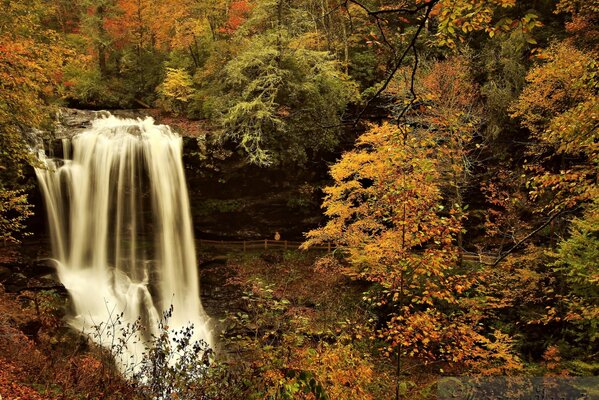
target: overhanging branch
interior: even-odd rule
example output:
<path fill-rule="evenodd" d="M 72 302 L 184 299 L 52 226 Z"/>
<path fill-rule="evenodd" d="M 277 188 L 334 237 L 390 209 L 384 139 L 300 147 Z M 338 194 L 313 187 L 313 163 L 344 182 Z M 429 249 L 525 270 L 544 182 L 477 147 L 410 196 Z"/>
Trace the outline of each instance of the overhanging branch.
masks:
<path fill-rule="evenodd" d="M 398 70 L 405 60 L 410 51 L 413 51 L 415 55 L 414 65 L 412 69 L 410 93 L 412 94 L 412 100 L 403 108 L 398 117 L 398 120 L 402 118 L 412 105 L 416 99 L 416 95 L 414 89 L 414 82 L 418 61 L 416 44 L 418 39 L 430 16 L 431 11 L 438 1 L 439 0 L 432 0 L 418 7 L 418 10 L 424 9 L 425 11 L 416 31 L 412 37 L 408 45 L 401 54 L 401 55 L 394 60 L 393 66 L 387 77 L 380 88 L 376 92 L 368 101 L 355 120 L 353 126 L 355 127 L 373 101 L 379 97 L 387 88 Z M 352 0 L 346 0 L 359 5 L 367 11 L 369 15 L 373 15 L 372 12 L 363 6 L 359 2 Z M 374 16 L 378 22 L 378 18 L 375 14 Z M 400 12 L 398 8 L 395 12 Z"/>
<path fill-rule="evenodd" d="M 516 250 L 522 245 L 543 229 L 548 225 L 556 218 L 560 216 L 565 214 L 574 212 L 581 207 L 575 207 L 577 208 L 567 210 L 563 210 L 553 214 L 544 222 L 520 240 L 509 249 L 498 257 L 492 265 L 494 267 L 496 266 L 510 254 Z"/>
<path fill-rule="evenodd" d="M 361 2 L 356 0 L 346 0 L 344 4 L 350 3 L 354 4 L 366 11 L 368 15 L 372 16 L 376 16 L 386 14 L 400 13 L 407 14 L 414 14 L 428 7 L 432 4 L 433 5 L 439 1 L 437 0 L 433 0 L 424 3 L 413 8 L 402 7 L 396 8 L 390 8 L 378 10 L 371 10 Z"/>

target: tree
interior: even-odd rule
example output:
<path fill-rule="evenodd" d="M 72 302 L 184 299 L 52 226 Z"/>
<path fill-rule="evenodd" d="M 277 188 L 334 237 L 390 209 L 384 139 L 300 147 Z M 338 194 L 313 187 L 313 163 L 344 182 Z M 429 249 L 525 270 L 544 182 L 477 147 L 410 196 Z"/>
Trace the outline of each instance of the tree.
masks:
<path fill-rule="evenodd" d="M 547 210 L 569 208 L 582 201 L 594 198 L 598 195 L 597 188 L 597 169 L 599 165 L 599 131 L 596 126 L 599 113 L 598 93 L 599 89 L 599 78 L 596 73 L 598 61 L 592 54 L 579 50 L 566 40 L 553 45 L 539 56 L 546 62 L 532 69 L 527 76 L 528 85 L 513 108 L 513 117 L 518 117 L 536 140 L 529 153 L 535 162 L 528 165 L 535 175 L 530 182 L 533 198 L 545 198 L 549 195 L 551 199 L 546 202 Z"/>
<path fill-rule="evenodd" d="M 175 114 L 182 111 L 183 107 L 192 97 L 194 93 L 192 79 L 188 72 L 182 69 L 167 68 L 166 76 L 164 81 L 158 89 L 161 98 L 162 108 Z"/>
<path fill-rule="evenodd" d="M 537 52 L 537 64 L 527 73 L 525 86 L 516 102 L 511 107 L 512 116 L 517 118 L 527 130 L 530 136 L 525 153 L 525 169 L 520 177 L 500 189 L 495 184 L 491 184 L 492 204 L 505 209 L 504 213 L 492 210 L 500 224 L 509 227 L 512 244 L 495 262 L 496 266 L 502 265 L 489 289 L 500 295 L 495 295 L 498 309 L 504 309 L 498 319 L 518 325 L 523 338 L 520 346 L 525 351 L 532 348 L 538 354 L 558 348 L 570 356 L 588 360 L 587 355 L 596 352 L 597 304 L 587 296 L 596 289 L 592 258 L 596 247 L 596 238 L 593 233 L 597 210 L 594 200 L 599 194 L 597 185 L 598 153 L 597 119 L 598 105 L 597 54 L 588 47 L 593 41 L 593 31 L 588 36 L 578 31 L 581 23 L 597 20 L 597 10 L 575 1 L 558 2 L 557 10 L 573 12 L 572 21 L 566 24 L 566 33 L 578 33 L 561 41 L 552 43 L 545 49 Z M 522 311 L 513 316 L 511 311 L 514 304 L 519 304 Z M 561 239 L 557 251 L 553 250 L 556 238 Z M 544 342 L 543 348 L 535 347 L 541 338 Z M 546 331 L 555 332 L 551 337 L 547 337 Z M 576 10 L 586 10 L 584 17 Z"/>
<path fill-rule="evenodd" d="M 304 164 L 309 156 L 321 151 L 331 151 L 339 140 L 339 120 L 348 103 L 357 96 L 356 87 L 341 70 L 341 66 L 329 53 L 305 48 L 300 40 L 309 30 L 302 18 L 304 10 L 285 1 L 268 1 L 257 5 L 246 22 L 236 29 L 233 39 L 235 47 L 222 70 L 214 70 L 214 75 L 207 79 L 205 93 L 210 97 L 224 97 L 217 108 L 225 136 L 234 140 L 247 155 L 250 162 L 262 165 L 293 163 Z"/>
<path fill-rule="evenodd" d="M 107 76 L 109 72 L 108 59 L 110 46 L 113 44 L 113 39 L 107 29 L 107 23 L 117 12 L 116 0 L 82 0 L 82 4 L 83 14 L 81 20 L 81 24 L 85 39 L 88 39 L 93 49 L 99 71 L 102 77 Z"/>
<path fill-rule="evenodd" d="M 374 20 L 380 34 L 380 39 L 375 36 L 377 44 L 391 48 L 391 55 L 387 63 L 387 71 L 385 79 L 376 86 L 374 92 L 355 121 L 355 126 L 371 103 L 387 90 L 396 73 L 408 64 L 412 66 L 410 92 L 412 98 L 396 114 L 398 121 L 415 104 L 417 96 L 414 85 L 420 55 L 418 43 L 429 29 L 430 21 L 435 21 L 434 43 L 439 46 L 444 46 L 455 49 L 458 42 L 465 42 L 467 35 L 485 30 L 491 38 L 502 32 L 508 32 L 517 28 L 524 34 L 541 25 L 536 14 L 530 13 L 521 18 L 508 18 L 497 11 L 515 6 L 515 0 L 495 0 L 491 1 L 463 0 L 456 1 L 450 0 L 407 1 L 383 3 L 380 8 L 374 9 L 357 0 L 347 0 L 343 3 L 348 10 L 348 3 L 355 4 Z"/>
<path fill-rule="evenodd" d="M 36 164 L 36 158 L 31 148 L 34 144 L 29 136 L 33 128 L 40 128 L 49 123 L 54 100 L 60 95 L 62 76 L 61 67 L 70 56 L 70 52 L 60 40 L 56 32 L 45 28 L 45 19 L 48 17 L 44 2 L 36 0 L 28 3 L 10 2 L 6 4 L 0 18 L 0 194 L 0 237 L 6 240 L 16 240 L 15 234 L 24 228 L 23 222 L 31 213 L 22 190 L 24 168 L 30 164 Z"/>
<path fill-rule="evenodd" d="M 437 145 L 441 180 L 440 186 L 443 191 L 445 201 L 458 212 L 461 218 L 465 218 L 468 205 L 464 199 L 465 192 L 470 186 L 475 166 L 474 143 L 481 119 L 481 109 L 479 103 L 479 88 L 474 82 L 470 65 L 470 56 L 452 56 L 447 60 L 433 63 L 419 82 L 421 107 L 409 117 L 429 132 L 441 145 Z M 463 233 L 461 229 L 456 236 L 459 251 L 463 251 Z"/>
<path fill-rule="evenodd" d="M 589 355 L 595 354 L 599 346 L 599 201 L 596 197 L 585 211 L 582 217 L 573 219 L 570 228 L 570 236 L 560 243 L 554 255 L 556 259 L 553 264 L 560 279 L 567 287 L 566 296 L 563 297 L 563 318 L 575 328 L 573 334 L 581 351 L 580 357 L 588 361 L 592 361 Z"/>
<path fill-rule="evenodd" d="M 220 0 L 172 0 L 168 2 L 154 2 L 149 24 L 154 35 L 157 48 L 164 51 L 185 53 L 191 60 L 195 68 L 200 68 L 205 60 L 201 59 L 203 54 L 207 51 L 206 47 L 217 39 L 219 29 L 227 13 L 227 2 Z"/>
<path fill-rule="evenodd" d="M 442 193 L 442 144 L 438 143 L 435 134 L 425 130 L 413 130 L 406 126 L 395 127 L 386 123 L 380 126 L 374 126 L 357 140 L 357 149 L 347 153 L 330 169 L 334 184 L 326 188 L 323 206 L 330 220 L 324 227 L 308 232 L 305 247 L 326 242 L 334 242 L 350 263 L 345 273 L 352 278 L 365 280 L 374 283 L 371 300 L 377 306 L 382 308 L 385 324 L 379 335 L 389 344 L 388 353 L 396 350 L 399 376 L 401 357 L 407 355 L 428 362 L 441 360 L 455 364 L 490 368 L 489 360 L 501 361 L 493 367 L 511 369 L 519 365 L 511 353 L 508 337 L 498 331 L 494 333 L 495 342 L 481 334 L 478 323 L 484 315 L 484 307 L 475 300 L 476 286 L 481 283 L 479 270 L 460 266 L 456 239 L 462 228 L 462 213 L 455 204 L 445 208 Z"/>

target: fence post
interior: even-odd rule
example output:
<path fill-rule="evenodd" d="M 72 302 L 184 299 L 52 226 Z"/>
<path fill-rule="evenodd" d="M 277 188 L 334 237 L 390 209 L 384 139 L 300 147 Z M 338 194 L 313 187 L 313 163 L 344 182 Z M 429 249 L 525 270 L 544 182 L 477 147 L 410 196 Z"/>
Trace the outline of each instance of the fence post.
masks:
<path fill-rule="evenodd" d="M 243 251 L 245 254 L 246 250 L 246 242 L 244 239 L 243 244 Z"/>
<path fill-rule="evenodd" d="M 327 250 L 330 254 L 331 250 L 331 244 L 329 241 L 327 244 Z"/>
<path fill-rule="evenodd" d="M 268 247 L 268 239 L 265 239 L 264 242 L 264 249 L 267 249 Z"/>

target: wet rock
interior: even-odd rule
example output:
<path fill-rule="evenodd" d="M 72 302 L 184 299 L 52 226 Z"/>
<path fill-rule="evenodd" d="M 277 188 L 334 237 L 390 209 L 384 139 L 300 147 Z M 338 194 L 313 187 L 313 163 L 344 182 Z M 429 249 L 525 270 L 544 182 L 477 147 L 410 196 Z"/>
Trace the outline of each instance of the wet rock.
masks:
<path fill-rule="evenodd" d="M 132 110 L 113 110 L 109 111 L 101 110 L 84 110 L 68 108 L 61 108 L 57 116 L 57 126 L 54 135 L 57 138 L 69 138 L 87 129 L 92 125 L 92 121 L 98 118 L 107 117 L 113 115 L 124 118 L 143 118 L 149 114 L 146 110 L 130 109 Z"/>
<path fill-rule="evenodd" d="M 60 280 L 57 274 L 58 273 L 53 273 L 49 274 L 39 277 L 40 281 L 44 281 L 50 283 L 51 283 L 54 285 L 61 285 Z"/>
<path fill-rule="evenodd" d="M 42 326 L 42 322 L 36 319 L 34 320 L 30 320 L 24 323 L 19 326 L 19 330 L 25 334 L 27 336 L 34 339 L 34 340 L 37 339 L 38 333 Z"/>
<path fill-rule="evenodd" d="M 0 265 L 0 282 L 5 282 L 12 274 L 13 273 L 11 269 L 5 266 Z"/>
<path fill-rule="evenodd" d="M 40 277 L 54 273 L 55 273 L 56 269 L 55 261 L 48 259 L 44 259 L 40 260 L 36 260 L 32 262 L 26 270 L 26 274 L 30 277 Z"/>
<path fill-rule="evenodd" d="M 11 273 L 21 272 L 27 265 L 26 259 L 20 258 L 4 262 L 0 262 L 0 267 L 2 267 L 6 268 L 11 271 Z"/>
<path fill-rule="evenodd" d="M 44 291 L 51 290 L 55 291 L 60 294 L 66 295 L 68 292 L 64 286 L 56 279 L 37 278 L 33 278 L 28 281 L 27 290 L 36 291 Z"/>
<path fill-rule="evenodd" d="M 24 274 L 20 273 L 13 273 L 3 282 L 6 292 L 18 292 L 23 290 L 28 287 L 28 278 Z"/>

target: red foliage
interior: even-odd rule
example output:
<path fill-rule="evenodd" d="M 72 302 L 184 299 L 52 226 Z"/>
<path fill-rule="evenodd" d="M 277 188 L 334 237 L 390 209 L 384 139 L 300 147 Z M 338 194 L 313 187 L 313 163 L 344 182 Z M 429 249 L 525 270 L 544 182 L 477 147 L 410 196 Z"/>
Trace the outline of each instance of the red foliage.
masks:
<path fill-rule="evenodd" d="M 59 316 L 54 315 L 41 304 L 35 307 L 30 303 L 35 300 L 41 301 L 44 293 L 24 292 L 18 297 L 5 293 L 0 284 L 0 399 L 40 400 L 69 399 L 78 398 L 83 393 L 90 398 L 115 399 L 126 399 L 133 398 L 133 391 L 127 382 L 122 379 L 114 369 L 102 362 L 102 358 L 97 351 L 83 352 L 73 336 L 65 336 L 61 328 L 62 324 Z M 27 335 L 20 329 L 27 329 Z"/>
<path fill-rule="evenodd" d="M 220 28 L 219 32 L 227 34 L 232 34 L 246 21 L 249 14 L 253 7 L 247 0 L 241 0 L 232 2 L 229 9 L 229 17 L 224 27 Z"/>
<path fill-rule="evenodd" d="M 26 386 L 20 382 L 23 376 L 25 375 L 23 369 L 7 361 L 0 358 L 0 398 L 7 399 L 17 399 L 40 400 L 52 399 L 54 398 L 42 394 L 31 388 Z"/>
<path fill-rule="evenodd" d="M 130 29 L 129 24 L 124 23 L 124 18 L 106 18 L 104 21 L 103 26 L 106 31 L 113 40 L 114 46 L 118 49 L 122 49 L 127 44 L 126 37 Z"/>

